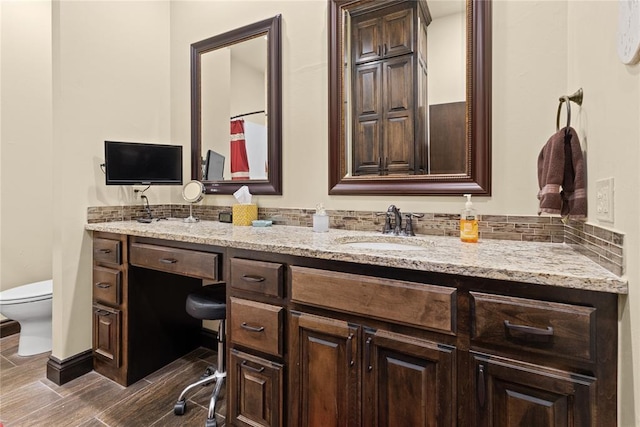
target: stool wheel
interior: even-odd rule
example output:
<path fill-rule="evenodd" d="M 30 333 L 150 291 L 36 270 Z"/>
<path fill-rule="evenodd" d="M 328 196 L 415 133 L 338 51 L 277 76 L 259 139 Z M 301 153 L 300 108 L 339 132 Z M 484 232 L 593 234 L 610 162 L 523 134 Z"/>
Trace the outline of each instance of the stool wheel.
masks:
<path fill-rule="evenodd" d="M 205 427 L 217 427 L 217 423 L 215 419 L 207 419 L 205 423 Z"/>
<path fill-rule="evenodd" d="M 177 415 L 183 415 L 186 411 L 186 400 L 180 400 L 182 401 L 178 401 L 174 406 L 174 414 Z"/>

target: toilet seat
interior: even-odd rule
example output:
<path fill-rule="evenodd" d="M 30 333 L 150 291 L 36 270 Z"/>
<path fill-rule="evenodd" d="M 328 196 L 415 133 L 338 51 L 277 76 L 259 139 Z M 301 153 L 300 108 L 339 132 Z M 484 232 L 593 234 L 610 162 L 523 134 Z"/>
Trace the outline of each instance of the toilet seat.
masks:
<path fill-rule="evenodd" d="M 36 282 L 16 287 L 0 292 L 0 305 L 11 304 L 20 304 L 52 299 L 52 280 L 50 279 L 44 281 Z"/>

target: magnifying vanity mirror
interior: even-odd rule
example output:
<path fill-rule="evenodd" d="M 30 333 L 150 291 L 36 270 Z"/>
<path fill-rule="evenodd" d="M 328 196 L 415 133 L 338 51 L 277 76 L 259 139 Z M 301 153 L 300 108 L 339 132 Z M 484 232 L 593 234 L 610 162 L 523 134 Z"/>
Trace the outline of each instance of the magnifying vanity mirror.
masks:
<path fill-rule="evenodd" d="M 281 16 L 277 16 L 200 41 L 191 45 L 191 178 L 202 182 L 206 193 L 231 194 L 246 184 L 252 194 L 282 194 L 281 183 Z"/>
<path fill-rule="evenodd" d="M 193 180 L 184 185 L 182 195 L 185 201 L 189 202 L 190 213 L 189 217 L 185 218 L 183 222 L 191 223 L 200 221 L 197 218 L 193 217 L 192 211 L 192 207 L 194 203 L 200 202 L 203 198 L 205 193 L 205 189 L 204 185 L 200 182 L 196 180 Z"/>
<path fill-rule="evenodd" d="M 470 194 L 491 195 L 491 0 L 329 0 L 329 194 Z"/>

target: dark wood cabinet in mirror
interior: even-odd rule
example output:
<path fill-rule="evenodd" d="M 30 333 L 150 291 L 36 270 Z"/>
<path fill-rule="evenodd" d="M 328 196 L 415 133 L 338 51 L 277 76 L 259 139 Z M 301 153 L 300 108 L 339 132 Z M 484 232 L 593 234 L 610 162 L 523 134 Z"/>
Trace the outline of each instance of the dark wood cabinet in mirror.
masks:
<path fill-rule="evenodd" d="M 281 14 L 273 17 L 191 44 L 191 179 L 202 181 L 208 194 L 231 194 L 246 184 L 252 194 L 282 195 L 281 143 L 282 134 L 281 113 Z"/>
<path fill-rule="evenodd" d="M 457 195 L 467 193 L 482 195 L 491 195 L 491 0 L 454 0 L 448 1 L 410 0 L 328 0 L 329 50 L 329 194 Z"/>

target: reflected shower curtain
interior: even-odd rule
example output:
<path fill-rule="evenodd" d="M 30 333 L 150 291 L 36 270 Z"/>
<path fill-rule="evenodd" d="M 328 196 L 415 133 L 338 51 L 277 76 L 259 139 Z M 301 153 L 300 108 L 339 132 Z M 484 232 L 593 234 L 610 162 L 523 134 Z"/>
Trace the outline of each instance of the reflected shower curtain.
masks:
<path fill-rule="evenodd" d="M 249 164 L 247 155 L 244 131 L 244 119 L 238 119 L 236 120 L 231 120 L 230 125 L 231 171 L 231 180 L 245 180 L 249 179 Z"/>

